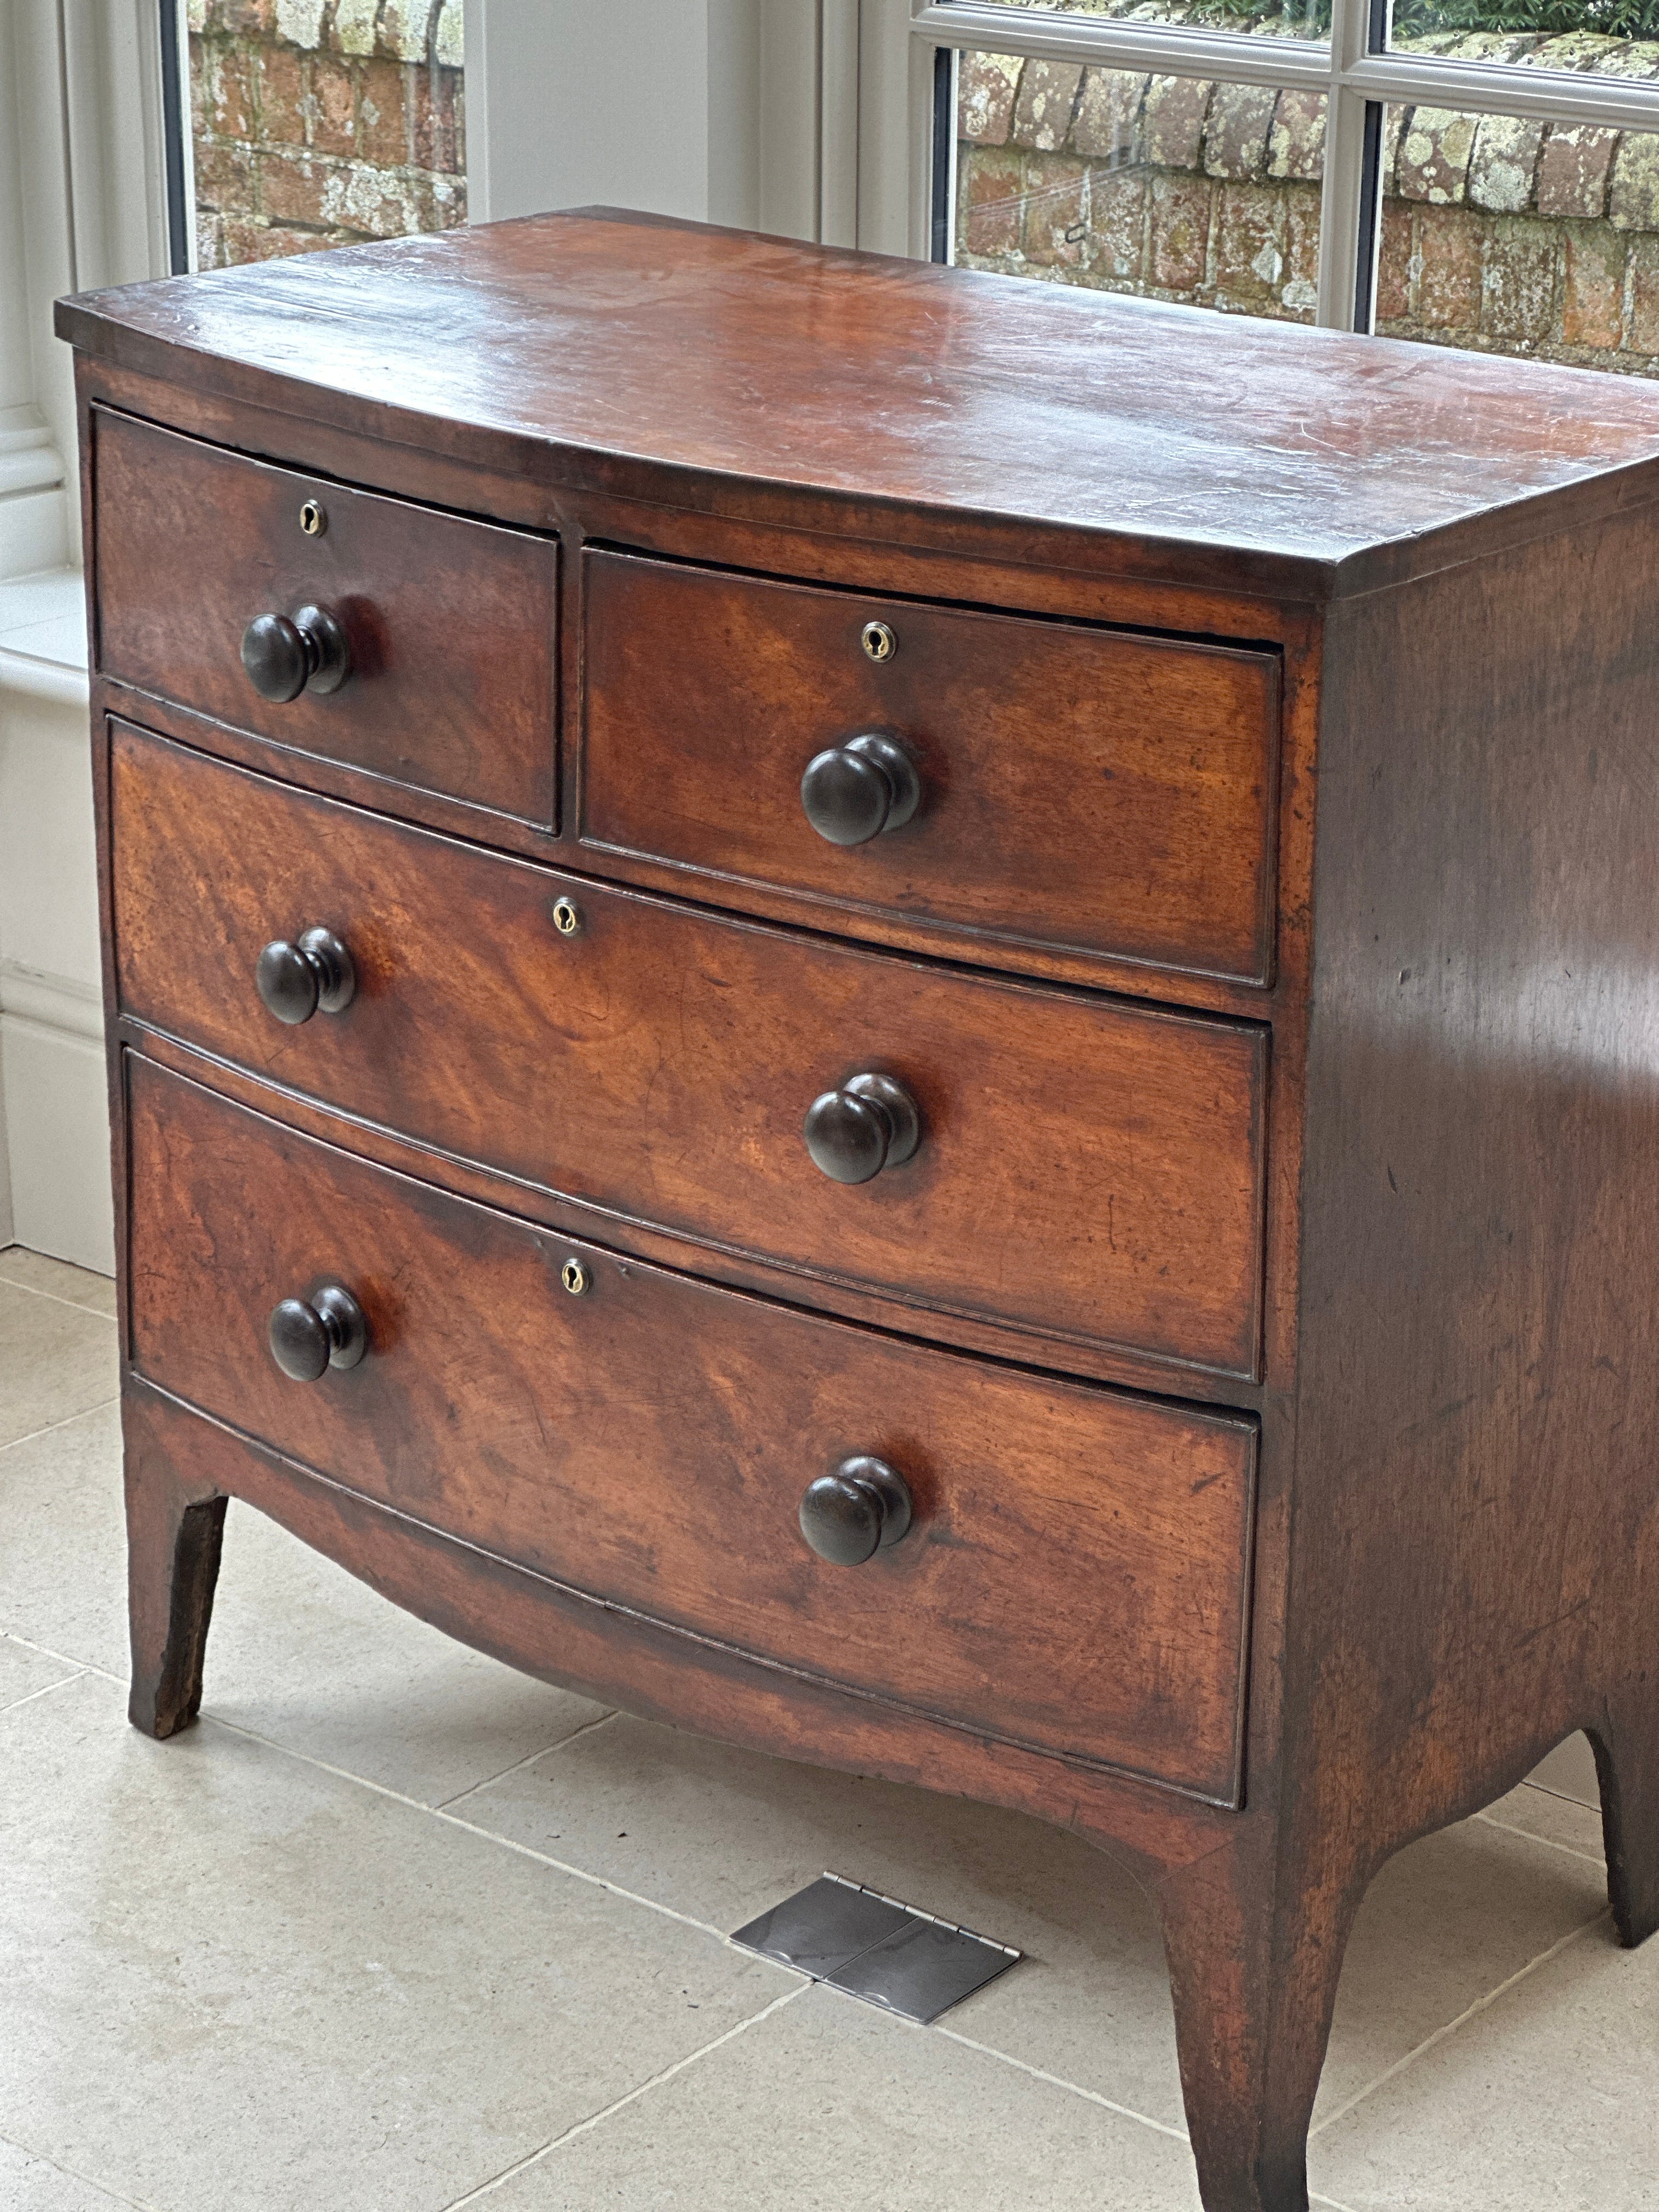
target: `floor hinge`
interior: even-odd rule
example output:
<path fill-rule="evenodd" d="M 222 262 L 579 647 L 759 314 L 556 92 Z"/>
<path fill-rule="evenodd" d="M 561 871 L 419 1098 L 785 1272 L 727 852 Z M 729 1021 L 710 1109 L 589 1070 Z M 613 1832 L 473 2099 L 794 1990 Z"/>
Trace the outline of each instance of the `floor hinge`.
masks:
<path fill-rule="evenodd" d="M 828 1871 L 820 1879 L 733 1932 L 731 1941 L 905 2019 L 927 2025 L 1020 1960 L 1023 1953 Z"/>

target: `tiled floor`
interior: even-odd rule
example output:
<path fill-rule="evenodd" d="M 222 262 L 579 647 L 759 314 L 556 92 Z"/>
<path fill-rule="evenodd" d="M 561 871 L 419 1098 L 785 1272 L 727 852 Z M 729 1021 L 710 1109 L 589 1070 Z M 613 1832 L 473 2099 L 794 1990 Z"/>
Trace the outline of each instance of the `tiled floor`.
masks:
<path fill-rule="evenodd" d="M 1009 1814 L 768 1760 L 645 1724 L 523 1680 L 410 1620 L 246 1509 L 232 1506 L 200 1729 L 161 1746 L 127 1729 L 112 1295 L 103 1280 L 11 1249 L 0 1264 L 0 2212 L 426 2212 L 488 2202 L 493 2212 L 1194 2212 L 1166 1989 L 1154 1924 L 1133 1886 L 1076 1840 Z M 1592 1770 L 1578 1741 L 1490 1814 L 1402 1854 L 1374 1886 L 1349 1954 L 1311 2153 L 1316 2202 L 1358 2212 L 1654 2212 L 1659 2206 L 1659 1944 L 1625 1955 L 1608 1934 Z M 910 2028 L 730 1948 L 721 1935 L 830 1867 L 1024 1948 L 1029 1960 L 927 2031 Z"/>

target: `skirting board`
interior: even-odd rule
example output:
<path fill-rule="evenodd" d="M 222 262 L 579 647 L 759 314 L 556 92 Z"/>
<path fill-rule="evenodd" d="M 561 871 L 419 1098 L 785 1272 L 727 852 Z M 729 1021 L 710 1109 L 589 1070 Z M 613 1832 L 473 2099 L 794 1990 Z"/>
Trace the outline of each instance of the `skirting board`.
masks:
<path fill-rule="evenodd" d="M 0 1014 L 0 1089 L 3 1093 L 3 1133 L 10 1165 L 12 1237 L 19 1244 L 106 1275 L 115 1272 L 106 1080 L 102 1045 L 85 1036 L 9 1011 Z"/>

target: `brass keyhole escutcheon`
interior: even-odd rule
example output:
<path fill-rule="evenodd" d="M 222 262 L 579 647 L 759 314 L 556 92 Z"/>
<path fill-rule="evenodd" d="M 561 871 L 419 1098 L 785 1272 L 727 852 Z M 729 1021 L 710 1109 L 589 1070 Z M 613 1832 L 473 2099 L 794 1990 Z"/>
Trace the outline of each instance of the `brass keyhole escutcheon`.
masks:
<path fill-rule="evenodd" d="M 561 1279 L 563 1288 L 573 1296 L 584 1295 L 590 1287 L 592 1278 L 589 1271 L 581 1259 L 573 1256 L 564 1261 L 561 1270 Z"/>
<path fill-rule="evenodd" d="M 897 641 L 895 632 L 885 623 L 873 620 L 865 625 L 860 635 L 860 643 L 866 654 L 872 662 L 883 663 L 891 659 L 897 649 Z"/>
<path fill-rule="evenodd" d="M 556 901 L 552 908 L 552 917 L 556 929 L 563 936 L 569 938 L 579 933 L 581 926 L 580 912 L 574 901 L 562 896 Z"/>
<path fill-rule="evenodd" d="M 300 511 L 300 523 L 302 532 L 309 537 L 319 537 L 325 532 L 327 526 L 326 512 L 319 501 L 309 498 L 303 503 Z"/>

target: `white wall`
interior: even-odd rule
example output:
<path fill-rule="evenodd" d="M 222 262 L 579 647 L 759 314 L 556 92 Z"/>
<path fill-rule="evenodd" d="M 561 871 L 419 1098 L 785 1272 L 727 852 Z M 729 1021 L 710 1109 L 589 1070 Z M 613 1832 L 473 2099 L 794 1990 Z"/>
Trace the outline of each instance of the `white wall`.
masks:
<path fill-rule="evenodd" d="M 757 199 L 757 106 L 754 88 L 758 0 L 475 0 L 466 11 L 469 200 L 476 219 L 496 219 L 570 205 L 605 202 L 672 216 L 738 223 L 753 222 Z"/>
<path fill-rule="evenodd" d="M 3 1104 L 11 1238 L 27 1246 L 106 1273 L 113 1271 L 113 1250 L 89 750 L 84 682 L 59 663 L 42 660 L 34 673 L 58 697 L 29 693 L 15 680 L 0 686 L 0 1100 Z M 38 623 L 0 629 L 0 651 L 15 672 L 30 642 L 76 654 L 81 622 L 78 574 L 40 580 L 56 590 L 59 611 Z M 26 586 L 0 586 L 0 613 L 15 607 Z"/>
<path fill-rule="evenodd" d="M 926 141 L 932 50 L 909 36 L 909 0 L 468 0 L 466 33 L 469 197 L 475 221 L 599 203 L 898 253 L 927 252 L 926 179 L 915 149 Z"/>
<path fill-rule="evenodd" d="M 0 1242 L 15 1241 L 107 1273 L 113 1264 L 82 595 L 71 361 L 52 331 L 52 301 L 59 293 L 159 274 L 166 268 L 157 0 L 73 0 L 61 9 L 43 0 L 0 0 Z"/>
<path fill-rule="evenodd" d="M 0 577 L 63 564 L 70 556 L 63 434 L 72 428 L 72 393 L 53 373 L 35 306 L 57 263 L 38 221 L 39 193 L 31 181 L 42 157 L 36 118 L 40 102 L 40 10 L 27 11 L 22 0 L 0 0 Z"/>

